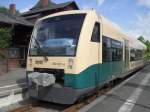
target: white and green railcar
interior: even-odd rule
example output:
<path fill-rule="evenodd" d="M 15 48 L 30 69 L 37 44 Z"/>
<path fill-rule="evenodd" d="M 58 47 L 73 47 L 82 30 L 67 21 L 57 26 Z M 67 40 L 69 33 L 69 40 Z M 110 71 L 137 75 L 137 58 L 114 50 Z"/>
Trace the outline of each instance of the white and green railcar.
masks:
<path fill-rule="evenodd" d="M 121 29 L 116 25 L 112 23 L 102 16 L 97 14 L 95 11 L 86 10 L 88 11 L 80 10 L 75 11 L 66 11 L 53 14 L 45 17 L 37 21 L 34 29 L 30 43 L 28 56 L 27 61 L 27 73 L 29 84 L 29 93 L 30 97 L 31 97 L 46 101 L 64 104 L 73 104 L 78 99 L 95 90 L 95 88 L 100 87 L 109 81 L 115 78 L 122 77 L 126 75 L 130 72 L 144 65 L 144 62 L 146 47 L 142 44 L 137 41 L 133 41 L 137 44 L 132 44 L 132 38 L 123 33 Z"/>

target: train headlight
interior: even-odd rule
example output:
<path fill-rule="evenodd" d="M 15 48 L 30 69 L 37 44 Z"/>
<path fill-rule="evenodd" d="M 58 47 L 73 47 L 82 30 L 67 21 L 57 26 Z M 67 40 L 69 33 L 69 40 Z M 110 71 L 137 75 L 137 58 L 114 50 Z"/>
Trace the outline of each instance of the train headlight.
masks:
<path fill-rule="evenodd" d="M 29 62 L 29 67 L 32 67 L 32 59 L 30 57 Z"/>
<path fill-rule="evenodd" d="M 71 69 L 73 68 L 74 60 L 71 58 L 69 58 L 68 63 L 68 68 Z"/>

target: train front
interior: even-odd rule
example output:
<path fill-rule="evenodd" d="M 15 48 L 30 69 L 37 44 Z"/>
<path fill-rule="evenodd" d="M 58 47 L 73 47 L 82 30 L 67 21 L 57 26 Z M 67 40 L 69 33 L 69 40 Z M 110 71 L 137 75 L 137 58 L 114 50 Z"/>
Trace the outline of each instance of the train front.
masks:
<path fill-rule="evenodd" d="M 78 96 L 75 89 L 69 86 L 71 79 L 69 79 L 69 74 L 74 74 L 76 66 L 76 56 L 78 47 L 78 43 L 85 17 L 85 14 L 66 14 L 62 15 L 49 17 L 42 19 L 37 22 L 33 31 L 32 36 L 30 43 L 28 56 L 27 61 L 27 74 L 29 89 L 29 96 L 40 100 L 58 103 L 65 104 L 71 104 L 75 102 Z"/>

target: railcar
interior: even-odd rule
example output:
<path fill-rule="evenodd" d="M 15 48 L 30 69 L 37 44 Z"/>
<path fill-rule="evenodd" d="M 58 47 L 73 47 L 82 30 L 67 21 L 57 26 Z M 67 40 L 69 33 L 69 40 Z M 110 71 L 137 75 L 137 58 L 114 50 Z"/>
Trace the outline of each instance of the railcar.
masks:
<path fill-rule="evenodd" d="M 66 11 L 53 14 L 40 19 L 36 23 L 32 35 L 29 47 L 27 62 L 27 75 L 29 87 L 29 95 L 30 97 L 45 101 L 63 104 L 72 104 L 80 98 L 85 96 L 88 94 L 93 92 L 95 88 L 103 86 L 106 83 L 116 78 L 122 77 L 144 65 L 145 56 L 146 48 L 143 44 L 136 40 L 133 40 L 133 37 L 130 37 L 123 32 L 117 25 L 111 22 L 104 17 L 98 14 L 93 10 L 77 10 L 73 11 Z"/>

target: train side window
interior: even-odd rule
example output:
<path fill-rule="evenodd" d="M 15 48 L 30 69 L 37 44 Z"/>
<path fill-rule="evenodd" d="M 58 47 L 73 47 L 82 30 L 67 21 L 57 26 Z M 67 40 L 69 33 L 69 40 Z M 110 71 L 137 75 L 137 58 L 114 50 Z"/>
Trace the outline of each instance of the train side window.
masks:
<path fill-rule="evenodd" d="M 132 49 L 131 47 L 130 54 L 130 61 L 137 61 L 142 59 L 143 58 L 142 54 L 142 50 L 136 49 Z"/>
<path fill-rule="evenodd" d="M 123 45 L 120 41 L 109 38 L 109 37 L 104 36 L 102 37 L 103 43 L 103 62 L 119 61 L 121 61 L 123 56 Z"/>
<path fill-rule="evenodd" d="M 102 52 L 103 56 L 103 62 L 111 62 L 112 60 L 111 46 L 110 38 L 105 36 L 102 36 L 103 48 L 103 54 Z"/>
<path fill-rule="evenodd" d="M 91 40 L 93 42 L 100 42 L 100 23 L 96 22 L 94 26 L 94 27 Z"/>
<path fill-rule="evenodd" d="M 121 61 L 123 56 L 123 46 L 121 42 L 117 40 L 111 39 L 111 43 L 112 57 L 112 61 Z"/>
<path fill-rule="evenodd" d="M 135 50 L 131 48 L 129 49 L 131 49 L 130 52 L 130 61 L 135 61 L 135 56 L 136 58 L 135 51 Z"/>

